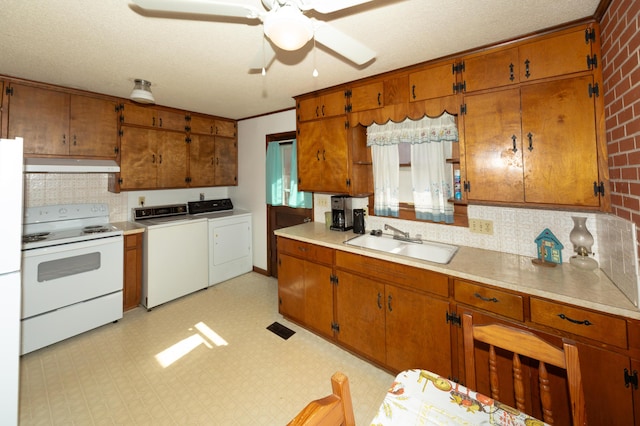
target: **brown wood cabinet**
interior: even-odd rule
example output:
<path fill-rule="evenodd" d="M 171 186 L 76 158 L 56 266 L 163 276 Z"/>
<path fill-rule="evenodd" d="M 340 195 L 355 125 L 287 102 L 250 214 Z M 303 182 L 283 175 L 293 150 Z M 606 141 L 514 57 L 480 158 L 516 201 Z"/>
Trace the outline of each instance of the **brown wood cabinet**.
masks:
<path fill-rule="evenodd" d="M 129 234 L 124 236 L 124 271 L 123 294 L 123 311 L 132 309 L 136 307 L 140 304 L 141 298 L 142 272 L 142 251 L 143 233 Z"/>
<path fill-rule="evenodd" d="M 599 59 L 592 57 L 592 47 L 595 42 L 596 34 L 592 26 L 586 26 L 557 33 L 523 45 L 519 46 L 519 77 L 521 82 L 530 81 L 549 77 L 560 76 L 583 71 L 589 71 L 595 67 L 590 64 Z"/>
<path fill-rule="evenodd" d="M 456 83 L 456 75 L 453 69 L 454 61 L 448 61 L 432 66 L 427 66 L 423 69 L 413 72 L 409 74 L 409 98 L 410 102 L 419 101 L 436 98 L 445 97 L 456 93 L 454 86 Z"/>
<path fill-rule="evenodd" d="M 129 125 L 136 125 L 160 129 L 186 132 L 187 122 L 187 113 L 160 108 L 153 105 L 144 106 L 131 103 L 121 105 L 122 112 L 120 120 L 122 124 Z"/>
<path fill-rule="evenodd" d="M 555 345 L 561 346 L 563 338 L 575 341 L 578 347 L 589 425 L 634 425 L 640 396 L 637 386 L 640 367 L 640 324 L 636 321 L 520 292 L 447 276 L 435 272 L 278 236 L 279 259 L 283 262 L 279 265 L 278 290 L 281 314 L 394 372 L 409 368 L 425 368 L 445 377 L 452 377 L 464 384 L 465 359 L 460 319 L 464 313 L 472 315 L 474 324 L 499 323 L 529 330 Z M 537 365 L 524 362 L 527 412 L 540 418 L 538 383 L 530 377 L 537 377 Z M 501 401 L 513 407 L 512 381 L 507 379 L 512 373 L 512 359 L 507 352 L 498 354 L 498 372 L 501 379 Z M 554 416 L 557 424 L 570 424 L 569 402 L 565 391 L 553 394 Z M 549 368 L 552 389 L 566 389 L 566 371 Z M 309 275 L 326 277 L 332 273 L 336 284 L 325 283 L 331 278 L 321 279 L 320 292 L 307 291 L 316 286 L 308 284 Z M 479 344 L 473 349 L 478 363 L 488 363 L 488 347 Z M 489 393 L 489 376 L 483 372 L 476 378 L 478 391 Z M 309 324 L 322 316 L 324 325 L 331 322 L 335 331 Z M 309 304 L 320 310 L 309 315 Z M 309 263 L 320 265 L 320 269 L 309 268 Z M 335 257 L 321 255 L 331 252 Z"/>
<path fill-rule="evenodd" d="M 299 189 L 304 191 L 321 192 L 334 192 L 349 193 L 349 160 L 346 119 L 343 115 L 331 118 L 307 122 L 299 123 L 297 145 Z"/>
<path fill-rule="evenodd" d="M 349 106 L 348 108 L 349 112 L 357 112 L 384 107 L 385 103 L 384 81 L 374 81 L 376 82 L 352 87 L 349 91 Z"/>
<path fill-rule="evenodd" d="M 356 175 L 356 163 L 347 157 L 331 157 L 336 162 L 325 169 L 326 141 L 331 141 L 331 148 L 343 146 L 348 156 L 352 148 L 341 132 L 346 122 L 352 128 L 397 121 L 440 115 L 444 111 L 459 115 L 460 156 L 454 159 L 466 189 L 456 211 L 466 212 L 466 203 L 479 203 L 567 207 L 607 210 L 610 202 L 606 148 L 601 70 L 598 62 L 599 46 L 597 23 L 589 23 L 566 28 L 462 55 L 458 58 L 438 60 L 344 84 L 348 95 L 348 112 L 344 115 L 339 108 L 327 108 L 325 100 L 333 97 L 340 99 L 340 90 L 332 89 L 297 97 L 298 112 L 300 187 L 308 191 L 357 194 L 354 190 L 345 187 L 344 179 L 351 179 L 351 186 L 366 175 L 369 190 L 358 194 L 373 193 L 372 168 L 363 169 Z M 319 119 L 334 116 L 334 121 Z M 467 224 L 464 218 L 456 222 Z"/>
<path fill-rule="evenodd" d="M 234 137 L 229 137 L 215 136 L 215 186 L 232 186 L 238 184 L 237 176 L 238 174 L 238 158 L 237 139 Z"/>
<path fill-rule="evenodd" d="M 195 114 L 191 114 L 188 119 L 188 124 L 191 134 L 214 135 L 230 137 L 236 137 L 237 135 L 236 122 L 231 120 L 226 120 L 210 116 Z"/>
<path fill-rule="evenodd" d="M 283 315 L 303 324 L 325 337 L 333 337 L 333 306 L 334 302 L 333 269 L 333 262 L 334 250 L 285 238 L 278 238 L 278 294 L 279 312 Z"/>
<path fill-rule="evenodd" d="M 189 169 L 190 185 L 197 187 L 215 186 L 216 159 L 215 144 L 215 136 L 202 135 L 193 133 L 188 137 L 190 138 L 189 155 Z"/>
<path fill-rule="evenodd" d="M 538 40 L 522 43 L 517 46 L 506 48 L 502 47 L 462 57 L 462 82 L 466 93 L 487 89 L 491 89 L 545 78 L 562 76 L 574 73 L 592 70 L 596 66 L 598 59 L 593 47 L 595 42 L 595 32 L 592 26 L 580 26 L 580 27 L 563 31 L 545 36 Z"/>
<path fill-rule="evenodd" d="M 199 114 L 191 114 L 188 120 L 191 144 L 190 155 L 190 174 L 191 179 L 190 186 L 224 186 L 237 185 L 238 156 L 237 145 L 237 125 L 235 121 Z"/>
<path fill-rule="evenodd" d="M 325 118 L 297 123 L 297 144 L 298 178 L 299 189 L 303 191 L 350 194 L 351 195 L 367 195 L 373 192 L 372 166 L 370 150 L 366 145 L 366 128 L 362 126 L 350 127 L 347 116 L 343 114 Z M 311 99 L 322 98 L 321 94 Z M 303 101 L 298 100 L 298 105 Z"/>
<path fill-rule="evenodd" d="M 594 184 L 603 180 L 598 171 L 598 152 L 595 119 L 595 97 L 589 92 L 594 84 L 593 76 L 586 76 L 544 82 L 517 88 L 465 95 L 466 114 L 464 118 L 467 200 L 472 201 L 488 201 L 598 207 L 601 202 L 601 194 L 594 191 Z"/>
<path fill-rule="evenodd" d="M 441 274 L 415 268 L 401 266 L 397 264 L 341 251 L 336 251 L 336 275 L 337 281 L 335 303 L 336 307 L 337 341 L 394 371 L 398 371 L 419 366 L 446 377 L 452 377 L 451 332 L 446 320 L 449 309 L 448 292 L 448 278 Z"/>
<path fill-rule="evenodd" d="M 456 280 L 454 290 L 458 316 L 468 312 L 474 317 L 473 324 L 498 322 L 519 328 L 524 328 L 539 335 L 554 345 L 560 346 L 564 337 L 577 342 L 589 425 L 607 425 L 611 424 L 634 425 L 634 401 L 639 398 L 633 384 L 638 370 L 636 361 L 624 352 L 629 348 L 627 321 L 622 318 L 524 294 L 498 289 L 478 283 Z M 510 379 L 512 365 L 509 356 L 499 355 L 498 367 L 501 387 L 501 401 L 514 406 Z M 563 391 L 553 395 L 554 417 L 557 424 L 570 424 L 568 401 Z M 537 382 L 527 384 L 527 407 L 534 416 L 541 418 L 537 402 Z M 551 370 L 552 389 L 566 389 L 566 372 Z M 476 378 L 476 390 L 489 393 L 489 379 L 487 374 Z M 488 363 L 487 347 L 475 347 L 475 354 L 480 363 Z M 538 376 L 536 372 L 531 374 L 525 373 L 525 377 Z M 556 418 L 555 413 L 565 417 Z M 536 367 L 527 365 L 527 370 Z"/>
<path fill-rule="evenodd" d="M 519 63 L 518 48 L 515 47 L 507 49 L 500 49 L 496 51 L 487 52 L 474 56 L 463 58 L 464 68 L 462 76 L 465 92 L 468 93 L 480 90 L 496 88 L 507 86 L 519 83 Z"/>
<path fill-rule="evenodd" d="M 117 129 L 117 103 L 113 100 L 87 96 L 11 82 L 7 88 L 9 96 L 8 121 L 8 138 L 24 137 L 24 156 L 62 156 L 107 158 L 116 159 L 118 152 Z"/>
<path fill-rule="evenodd" d="M 300 122 L 332 117 L 345 114 L 347 103 L 345 89 L 338 89 L 302 97 L 297 100 L 297 120 Z"/>
<path fill-rule="evenodd" d="M 120 186 L 122 190 L 170 188 L 182 188 L 187 186 L 187 154 L 188 146 L 185 133 L 140 127 L 121 126 L 121 159 Z"/>

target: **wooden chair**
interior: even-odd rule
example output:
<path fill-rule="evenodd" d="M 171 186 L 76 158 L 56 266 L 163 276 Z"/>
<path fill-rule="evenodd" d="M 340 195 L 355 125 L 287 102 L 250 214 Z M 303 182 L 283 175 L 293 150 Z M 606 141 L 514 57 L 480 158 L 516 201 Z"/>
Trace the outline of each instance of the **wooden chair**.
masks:
<path fill-rule="evenodd" d="M 540 398 L 545 423 L 553 424 L 552 402 L 548 376 L 545 364 L 553 365 L 566 370 L 573 425 L 586 425 L 586 419 L 585 405 L 577 346 L 565 342 L 562 349 L 552 345 L 530 332 L 499 324 L 479 325 L 474 325 L 471 314 L 463 314 L 463 320 L 466 384 L 469 388 L 476 389 L 476 369 L 474 351 L 474 341 L 484 342 L 489 345 L 489 365 L 491 397 L 496 400 L 500 400 L 495 347 L 500 348 L 513 353 L 513 370 L 514 390 L 517 409 L 521 411 L 525 410 L 524 385 L 522 375 L 520 355 L 539 361 L 539 368 Z"/>
<path fill-rule="evenodd" d="M 342 425 L 347 426 L 355 426 L 355 421 L 348 379 L 345 375 L 340 372 L 335 372 L 331 378 L 332 394 L 320 399 L 311 402 L 292 420 L 288 424 L 288 426 L 338 426 Z"/>

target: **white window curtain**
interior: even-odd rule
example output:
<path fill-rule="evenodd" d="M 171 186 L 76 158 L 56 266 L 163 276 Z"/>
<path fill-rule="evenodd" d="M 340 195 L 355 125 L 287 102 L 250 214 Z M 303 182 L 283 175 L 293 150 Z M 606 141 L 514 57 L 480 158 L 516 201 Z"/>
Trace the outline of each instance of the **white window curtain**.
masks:
<path fill-rule="evenodd" d="M 374 180 L 374 214 L 377 215 L 399 217 L 399 156 L 397 144 L 392 145 L 371 145 Z"/>
<path fill-rule="evenodd" d="M 446 201 L 452 197 L 453 180 L 451 166 L 446 163 L 446 159 L 451 157 L 452 143 L 458 140 L 458 133 L 454 116 L 445 113 L 437 118 L 425 117 L 419 120 L 407 119 L 399 123 L 389 122 L 383 125 L 372 124 L 367 130 L 367 145 L 372 147 L 374 182 L 374 213 L 384 215 L 397 216 L 398 206 L 399 181 L 389 178 L 399 171 L 399 162 L 397 158 L 397 143 L 411 143 L 411 169 L 414 205 L 417 219 L 430 220 L 437 222 L 453 223 L 453 205 Z"/>

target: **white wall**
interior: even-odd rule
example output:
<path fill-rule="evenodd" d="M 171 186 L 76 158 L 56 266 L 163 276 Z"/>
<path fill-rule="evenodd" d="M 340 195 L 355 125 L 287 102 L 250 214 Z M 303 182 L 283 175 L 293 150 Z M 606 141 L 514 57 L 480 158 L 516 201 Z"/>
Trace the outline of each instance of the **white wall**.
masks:
<path fill-rule="evenodd" d="M 229 196 L 233 201 L 236 207 L 250 210 L 253 214 L 253 263 L 256 268 L 267 270 L 268 263 L 267 242 L 267 224 L 265 182 L 266 145 L 266 135 L 292 131 L 296 130 L 295 109 L 250 119 L 238 121 L 238 156 L 239 160 L 238 181 L 238 187 L 229 187 Z"/>

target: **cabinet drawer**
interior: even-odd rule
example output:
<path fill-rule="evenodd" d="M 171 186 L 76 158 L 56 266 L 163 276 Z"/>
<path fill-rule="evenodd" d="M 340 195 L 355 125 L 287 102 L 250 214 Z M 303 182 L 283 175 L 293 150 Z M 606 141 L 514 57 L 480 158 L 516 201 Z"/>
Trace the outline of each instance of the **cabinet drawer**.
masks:
<path fill-rule="evenodd" d="M 523 306 L 523 297 L 515 294 L 462 281 L 456 280 L 454 286 L 455 297 L 456 301 L 510 318 L 520 321 L 524 321 Z"/>
<path fill-rule="evenodd" d="M 431 271 L 373 258 L 345 252 L 337 250 L 336 253 L 336 267 L 359 273 L 371 278 L 387 283 L 394 283 L 417 290 L 426 291 L 445 297 L 448 297 L 448 276 Z"/>
<path fill-rule="evenodd" d="M 581 309 L 576 307 L 571 307 L 561 304 L 535 298 L 531 298 L 531 321 L 539 324 L 548 326 L 560 330 L 623 348 L 627 348 L 627 334 L 626 321 L 622 319 Z"/>
<path fill-rule="evenodd" d="M 333 265 L 333 249 L 300 241 L 279 237 L 277 241 L 278 247 L 278 252 L 288 254 L 318 263 Z"/>

